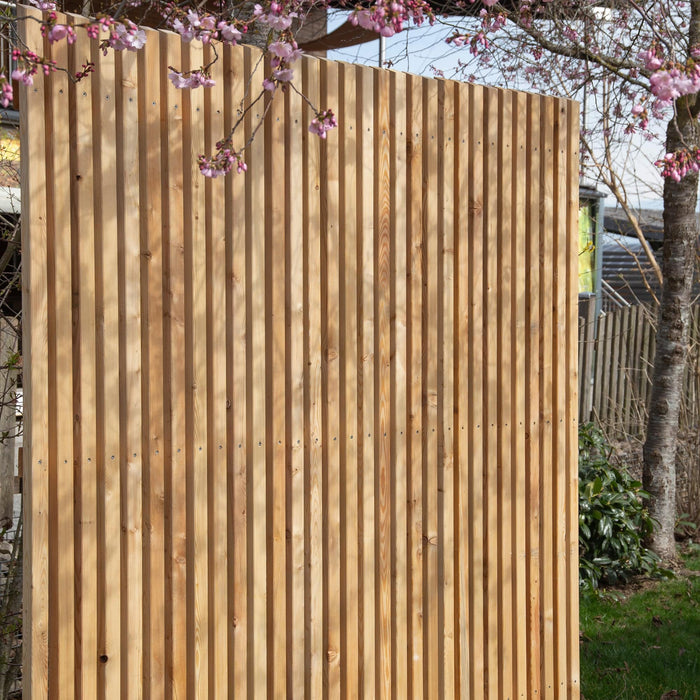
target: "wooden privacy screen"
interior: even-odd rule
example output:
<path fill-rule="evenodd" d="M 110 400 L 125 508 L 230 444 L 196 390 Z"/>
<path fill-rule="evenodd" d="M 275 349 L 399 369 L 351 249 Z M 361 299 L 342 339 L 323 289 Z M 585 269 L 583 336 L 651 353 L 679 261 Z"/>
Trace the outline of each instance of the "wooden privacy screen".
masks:
<path fill-rule="evenodd" d="M 340 126 L 323 141 L 306 131 L 313 112 L 293 90 L 278 93 L 246 156 L 249 172 L 213 181 L 200 177 L 195 160 L 229 129 L 261 80 L 255 48 L 220 49 L 211 90 L 177 91 L 167 79 L 167 66 L 198 67 L 213 54 L 172 34 L 149 32 L 145 50 L 104 56 L 80 29 L 75 45 L 54 44 L 52 57 L 75 70 L 89 57 L 97 64 L 94 76 L 75 85 L 58 72 L 22 92 L 26 399 L 28 404 L 25 641 L 25 686 L 32 698 L 385 698 L 578 698 L 577 543 L 577 106 L 572 102 L 305 58 L 297 67 L 298 85 L 314 104 L 336 109 Z M 236 144 L 250 136 L 264 101 L 246 113 Z M 39 24 L 19 19 L 28 46 L 40 45 Z"/>

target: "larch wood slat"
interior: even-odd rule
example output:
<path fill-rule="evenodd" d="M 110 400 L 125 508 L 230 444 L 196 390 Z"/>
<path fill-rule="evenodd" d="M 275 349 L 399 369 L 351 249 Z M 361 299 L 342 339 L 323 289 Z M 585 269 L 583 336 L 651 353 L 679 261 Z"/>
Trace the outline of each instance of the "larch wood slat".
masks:
<path fill-rule="evenodd" d="M 422 447 L 423 421 L 422 362 L 423 346 L 422 341 L 423 233 L 422 229 L 423 129 L 422 79 L 414 76 L 408 76 L 407 162 L 409 174 L 407 185 L 408 192 L 407 267 L 409 274 L 407 281 L 407 319 L 408 359 L 411 368 L 409 394 L 409 415 L 408 428 L 410 435 L 408 503 L 410 568 L 409 589 L 409 657 L 411 664 L 409 675 L 409 694 L 415 698 L 423 698 L 423 557 L 424 553 L 423 530 L 423 490 Z"/>
<path fill-rule="evenodd" d="M 456 617 L 455 568 L 456 556 L 456 515 L 459 505 L 459 486 L 455 478 L 454 441 L 455 425 L 455 208 L 455 131 L 455 83 L 441 81 L 438 88 L 441 94 L 440 141 L 438 145 L 443 161 L 441 188 L 442 231 L 438 240 L 439 264 L 439 293 L 442 298 L 440 313 L 443 326 L 438 328 L 438 345 L 440 349 L 439 390 L 442 396 L 439 408 L 438 464 L 442 460 L 442 469 L 438 471 L 438 528 L 442 545 L 439 560 L 440 585 L 444 592 L 439 624 L 442 654 L 439 662 L 445 671 L 440 690 L 442 697 L 458 697 L 456 671 L 456 632 L 459 628 L 459 621 Z"/>
<path fill-rule="evenodd" d="M 291 657 L 288 664 L 288 696 L 303 697 L 306 671 L 305 654 L 306 645 L 305 610 L 305 510 L 304 498 L 306 478 L 305 464 L 306 444 L 304 428 L 305 393 L 304 310 L 304 233 L 302 212 L 297 204 L 302 197 L 303 173 L 302 132 L 295 117 L 301 112 L 301 97 L 292 91 L 287 94 L 287 186 L 288 190 L 287 213 L 289 257 L 289 293 L 290 323 L 289 357 L 291 398 L 289 407 L 291 438 L 290 480 L 291 520 L 291 580 L 289 586 L 291 640 L 290 649 Z"/>
<path fill-rule="evenodd" d="M 101 175 L 95 178 L 95 200 L 99 202 L 99 221 L 96 239 L 96 313 L 98 328 L 96 370 L 97 376 L 104 378 L 97 384 L 98 444 L 98 480 L 101 492 L 101 501 L 98 505 L 98 527 L 101 531 L 98 543 L 98 565 L 101 576 L 98 593 L 105 602 L 99 620 L 101 674 L 98 678 L 99 690 L 107 697 L 112 693 L 127 693 L 124 670 L 128 660 L 126 645 L 126 600 L 122 601 L 122 575 L 126 583 L 126 571 L 122 572 L 122 555 L 127 561 L 132 537 L 122 537 L 122 522 L 126 523 L 127 508 L 131 501 L 122 498 L 121 461 L 119 427 L 120 417 L 118 295 L 117 278 L 112 274 L 117 254 L 118 228 L 116 211 L 106 205 L 117 196 L 117 137 L 117 125 L 122 129 L 123 121 L 119 125 L 114 111 L 116 80 L 114 55 L 109 55 L 99 62 L 101 68 L 93 95 L 93 120 L 99 120 L 100 128 L 94 143 L 95 163 Z M 140 620 L 140 599 L 131 603 L 139 607 L 134 611 L 135 621 Z M 129 152 L 122 150 L 123 163 L 127 162 Z M 93 57 L 99 53 L 93 45 Z M 129 167 L 134 167 L 130 157 Z"/>
<path fill-rule="evenodd" d="M 374 123 L 373 119 L 375 74 L 372 69 L 364 68 L 358 71 L 358 137 L 359 141 L 358 202 L 360 213 L 358 236 L 359 245 L 358 260 L 358 310 L 361 338 L 359 371 L 361 375 L 361 437 L 360 498 L 361 594 L 361 658 L 360 665 L 362 698 L 378 697 L 381 678 L 381 667 L 377 669 L 379 650 L 379 612 L 376 606 L 377 567 L 375 544 L 376 539 L 375 480 L 376 457 L 375 444 L 376 437 L 375 408 L 377 397 L 375 393 L 375 327 L 376 323 L 374 299 L 375 290 L 374 243 L 375 238 L 373 161 L 374 151 Z"/>
<path fill-rule="evenodd" d="M 549 237 L 554 231 L 554 183 L 547 175 L 553 172 L 555 156 L 554 135 L 555 102 L 548 98 L 542 102 L 541 119 L 541 171 L 539 247 L 540 283 L 540 318 L 539 353 L 541 365 L 540 388 L 540 426 L 541 458 L 539 463 L 541 500 L 540 541 L 541 557 L 540 561 L 541 609 L 541 649 L 550 651 L 541 655 L 542 683 L 542 693 L 544 697 L 552 697 L 555 692 L 555 663 L 554 556 L 554 517 L 555 501 L 551 466 L 554 462 L 556 455 L 552 422 L 557 411 L 554 401 L 554 349 L 551 344 L 554 337 L 554 320 L 552 312 L 555 290 L 553 276 L 549 274 L 555 263 L 553 246 Z"/>
<path fill-rule="evenodd" d="M 166 539 L 167 564 L 166 613 L 170 612 L 166 625 L 166 651 L 165 684 L 167 696 L 177 699 L 186 698 L 188 680 L 187 657 L 187 566 L 186 466 L 185 361 L 185 292 L 183 191 L 184 187 L 183 120 L 182 93 L 168 81 L 163 98 L 167 121 L 167 180 L 164 194 L 167 198 L 167 247 L 164 252 L 166 323 L 165 329 L 167 366 L 164 370 L 167 390 L 168 411 L 166 425 L 167 442 L 165 447 L 168 470 L 166 478 L 166 517 L 168 524 Z M 169 65 L 180 65 L 181 47 L 179 39 L 172 34 L 163 34 L 162 39 L 164 60 Z"/>
<path fill-rule="evenodd" d="M 267 531 L 266 527 L 268 482 L 266 452 L 268 448 L 267 443 L 273 436 L 266 436 L 266 394 L 269 386 L 266 362 L 266 279 L 265 270 L 266 254 L 264 196 L 264 169 L 265 135 L 261 129 L 249 148 L 247 162 L 252 176 L 247 178 L 245 210 L 247 233 L 246 247 L 249 251 L 249 287 L 250 293 L 246 351 L 250 354 L 247 378 L 247 401 L 251 401 L 247 435 L 249 451 L 247 469 L 250 476 L 250 492 L 248 516 L 251 529 L 248 558 L 250 568 L 248 584 L 252 599 L 252 614 L 248 621 L 250 663 L 249 667 L 248 694 L 265 697 L 268 692 L 268 648 Z M 246 116 L 246 140 L 251 136 L 263 113 L 264 106 L 259 101 Z M 259 55 L 255 49 L 246 48 L 246 73 L 257 62 Z"/>
<path fill-rule="evenodd" d="M 340 309 L 341 378 L 341 433 L 344 452 L 341 456 L 341 501 L 341 633 L 343 662 L 341 666 L 342 695 L 346 698 L 359 698 L 359 592 L 358 449 L 359 430 L 358 421 L 358 271 L 357 243 L 360 227 L 358 219 L 357 196 L 358 145 L 357 100 L 357 68 L 339 64 L 339 87 L 342 91 L 340 99 L 339 123 L 343 124 L 339 154 L 344 164 L 344 176 L 341 186 L 340 254 L 342 258 L 340 273 L 341 290 Z"/>
<path fill-rule="evenodd" d="M 438 611 L 443 599 L 444 591 L 440 590 L 438 572 L 438 552 L 443 546 L 438 529 L 438 473 L 440 460 L 438 453 L 438 403 L 440 399 L 438 388 L 438 317 L 438 289 L 439 247 L 436 223 L 438 215 L 438 91 L 436 82 L 424 80 L 422 84 L 424 137 L 423 160 L 423 192 L 422 227 L 424 244 L 422 250 L 424 266 L 423 305 L 423 420 L 424 432 L 422 444 L 423 452 L 423 511 L 425 516 L 423 533 L 424 547 L 423 565 L 424 569 L 423 612 L 424 636 L 424 691 L 427 698 L 439 696 L 441 675 Z"/>
<path fill-rule="evenodd" d="M 144 603 L 147 598 L 148 570 L 144 573 L 143 528 L 144 504 L 144 466 L 143 451 L 148 449 L 141 427 L 147 425 L 150 407 L 147 383 L 149 379 L 146 337 L 148 330 L 148 290 L 144 276 L 146 260 L 142 254 L 148 242 L 143 237 L 147 224 L 140 221 L 149 203 L 142 188 L 146 165 L 143 161 L 146 135 L 133 133 L 133 123 L 146 124 L 139 120 L 139 108 L 144 109 L 145 75 L 139 73 L 139 55 L 120 55 L 117 61 L 116 97 L 118 129 L 117 136 L 117 154 L 120 171 L 124 175 L 117 181 L 118 203 L 117 213 L 118 239 L 123 247 L 123 257 L 119 277 L 119 295 L 121 308 L 119 382 L 121 438 L 120 442 L 124 544 L 124 585 L 127 594 L 122 609 L 124 637 L 129 642 L 122 663 L 124 695 L 128 697 L 140 697 L 144 683 L 143 637 L 144 633 Z M 104 275 L 111 273 L 105 256 Z M 158 222 L 160 211 L 152 218 Z M 107 431 L 113 430 L 109 423 L 105 426 Z M 154 407 L 159 404 L 154 396 Z M 142 373 L 142 363 L 147 369 Z"/>
<path fill-rule="evenodd" d="M 499 526 L 498 517 L 499 397 L 499 324 L 493 321 L 498 318 L 498 275 L 499 265 L 498 236 L 498 201 L 500 182 L 498 153 L 499 145 L 498 90 L 489 89 L 484 92 L 484 116 L 486 124 L 484 135 L 484 176 L 493 185 L 484 191 L 484 309 L 482 334 L 484 346 L 484 382 L 482 399 L 484 407 L 484 459 L 483 466 L 484 488 L 484 590 L 486 598 L 484 605 L 485 639 L 485 696 L 499 698 L 500 688 L 499 667 L 499 625 L 502 613 L 499 597 Z"/>
<path fill-rule="evenodd" d="M 390 138 L 391 126 L 390 103 L 390 77 L 387 72 L 377 71 L 374 75 L 374 112 L 375 116 L 374 165 L 375 180 L 373 190 L 375 232 L 373 257 L 375 294 L 374 299 L 375 339 L 374 351 L 375 369 L 375 417 L 373 431 L 375 435 L 375 557 L 377 565 L 377 596 L 378 660 L 378 698 L 389 698 L 391 694 L 391 537 L 390 479 L 391 451 L 390 399 L 391 391 L 390 342 L 390 292 L 391 282 L 390 275 L 391 183 L 392 179 Z"/>
<path fill-rule="evenodd" d="M 286 592 L 284 584 L 286 563 L 286 468 L 285 459 L 286 447 L 285 424 L 286 397 L 285 368 L 286 354 L 285 331 L 286 320 L 285 297 L 285 259 L 282 253 L 285 249 L 285 203 L 284 168 L 275 166 L 274 154 L 284 153 L 285 139 L 283 120 L 285 103 L 280 95 L 272 99 L 265 124 L 265 135 L 270 147 L 265 149 L 265 162 L 266 256 L 265 273 L 270 277 L 265 289 L 269 297 L 266 315 L 268 323 L 266 330 L 269 339 L 266 344 L 270 386 L 268 392 L 268 426 L 265 433 L 272 439 L 268 445 L 268 516 L 271 521 L 267 526 L 271 536 L 267 586 L 271 593 L 268 605 L 268 638 L 272 640 L 272 648 L 268 660 L 269 692 L 274 697 L 283 697 L 286 690 Z"/>
<path fill-rule="evenodd" d="M 185 244 L 185 302 L 188 334 L 186 334 L 186 397 L 188 416 L 187 441 L 187 468 L 188 572 L 188 615 L 189 695 L 207 698 L 209 690 L 209 663 L 208 654 L 209 620 L 208 511 L 208 416 L 207 357 L 206 276 L 205 184 L 199 173 L 197 162 L 198 155 L 204 151 L 204 95 L 193 90 L 183 98 L 185 141 L 184 148 L 186 187 L 184 194 Z M 198 69 L 204 62 L 202 46 L 190 43 L 187 57 L 183 54 L 183 68 Z"/>
<path fill-rule="evenodd" d="M 90 233 L 94 228 L 93 170 L 92 137 L 93 133 L 92 110 L 92 81 L 85 81 L 80 90 L 72 91 L 71 122 L 75 130 L 71 139 L 73 148 L 71 174 L 78 184 L 73 190 L 73 214 L 74 246 L 77 250 L 77 269 L 74 278 L 78 296 L 77 305 L 79 337 L 73 341 L 78 357 L 78 382 L 76 435 L 79 482 L 76 486 L 77 497 L 76 574 L 79 650 L 76 656 L 76 664 L 79 670 L 76 686 L 77 696 L 98 698 L 97 676 L 98 648 L 97 545 L 97 481 L 96 477 L 97 451 L 96 435 L 97 419 L 95 410 L 96 396 L 95 352 L 96 344 L 95 307 L 95 257 L 94 238 Z M 91 54 L 87 36 L 79 32 L 77 44 L 71 54 L 71 69 L 75 74 L 80 68 L 79 56 Z"/>
<path fill-rule="evenodd" d="M 457 598 L 455 612 L 459 623 L 455 631 L 455 638 L 458 645 L 456 682 L 457 697 L 467 699 L 471 696 L 469 687 L 471 660 L 469 637 L 472 615 L 469 598 L 470 555 L 471 551 L 469 540 L 471 517 L 469 498 L 469 394 L 469 369 L 471 358 L 469 343 L 469 325 L 472 317 L 469 311 L 470 295 L 469 257 L 470 251 L 469 235 L 470 213 L 469 193 L 470 181 L 466 174 L 470 161 L 469 123 L 470 95 L 468 87 L 458 83 L 456 87 L 455 109 L 455 195 L 462 205 L 454 208 L 455 224 L 454 252 L 455 258 L 455 348 L 466 348 L 454 357 L 455 369 L 456 412 L 454 425 L 455 465 L 456 475 L 455 486 L 459 491 L 455 508 L 457 548 L 455 555 L 455 586 Z"/>
<path fill-rule="evenodd" d="M 334 164 L 338 162 L 339 140 L 338 131 L 327 134 L 324 157 L 326 163 L 325 182 L 325 252 L 325 286 L 326 300 L 323 310 L 325 318 L 325 340 L 324 355 L 326 367 L 326 427 L 325 431 L 326 453 L 324 468 L 324 530 L 326 534 L 324 565 L 328 572 L 324 605 L 326 609 L 324 654 L 327 666 L 328 686 L 328 698 L 339 698 L 341 693 L 341 668 L 345 661 L 345 652 L 341 647 L 340 637 L 341 625 L 340 586 L 340 532 L 331 524 L 340 522 L 340 489 L 339 468 L 340 458 L 339 425 L 340 397 L 340 353 L 339 336 L 340 278 L 339 239 L 340 217 L 339 201 L 340 175 Z M 337 105 L 339 100 L 338 79 L 338 65 L 330 62 L 321 64 L 322 90 L 322 104 Z"/>
<path fill-rule="evenodd" d="M 624 426 L 637 408 L 637 389 L 619 383 L 630 372 L 636 381 L 652 335 L 633 311 L 601 318 L 596 361 L 586 347 L 577 367 L 577 155 L 577 107 L 566 101 L 301 58 L 300 85 L 315 107 L 291 89 L 257 99 L 257 79 L 270 70 L 255 48 L 184 45 L 176 35 L 148 31 L 144 52 L 103 55 L 80 31 L 75 46 L 51 48 L 73 70 L 88 50 L 97 67 L 89 85 L 54 76 L 22 91 L 22 145 L 30 160 L 23 166 L 28 519 L 27 526 L 26 693 L 35 697 L 412 697 L 579 697 L 576 444 L 577 440 L 576 376 L 590 365 L 601 386 L 590 398 L 597 414 Z M 233 129 L 232 148 L 244 148 L 248 174 L 205 180 L 196 160 Z M 168 65 L 187 72 L 215 56 L 212 89 L 179 92 L 167 78 Z M 307 130 L 316 108 L 336 110 L 340 124 L 322 140 Z M 52 139 L 58 115 L 68 115 L 68 143 Z M 30 47 L 42 48 L 38 24 L 21 29 Z"/>
<path fill-rule="evenodd" d="M 321 336 L 321 210 L 319 198 L 314 194 L 320 190 L 321 166 L 320 145 L 310 132 L 304 131 L 303 141 L 306 158 L 305 165 L 305 235 L 306 273 L 304 283 L 306 295 L 307 322 L 306 335 L 307 370 L 306 403 L 308 469 L 306 494 L 308 513 L 306 545 L 307 569 L 307 602 L 308 666 L 307 694 L 314 698 L 322 696 L 324 670 L 326 666 L 323 645 L 323 582 L 324 578 L 322 501 L 323 477 L 322 364 L 323 340 Z M 303 93 L 314 103 L 318 103 L 320 96 L 320 79 L 318 67 L 303 63 Z M 313 113 L 306 107 L 303 112 L 303 123 L 310 123 Z"/>
<path fill-rule="evenodd" d="M 517 384 L 512 381 L 513 363 L 513 312 L 512 307 L 513 275 L 512 254 L 513 168 L 513 154 L 512 131 L 509 126 L 513 121 L 513 94 L 500 91 L 499 96 L 499 129 L 500 135 L 498 148 L 499 188 L 498 257 L 499 261 L 497 278 L 499 327 L 498 332 L 499 395 L 498 402 L 498 484 L 497 507 L 499 534 L 498 550 L 499 604 L 499 686 L 501 694 L 506 697 L 514 697 L 513 666 L 515 660 L 513 645 L 513 611 L 512 604 L 514 571 L 512 525 L 513 512 L 512 491 L 513 457 L 512 451 L 512 416 L 513 392 Z"/>
<path fill-rule="evenodd" d="M 526 264 L 527 314 L 526 355 L 527 379 L 526 412 L 526 439 L 527 451 L 525 457 L 527 488 L 526 512 L 528 524 L 526 533 L 528 609 L 527 619 L 528 671 L 527 698 L 542 697 L 540 640 L 541 636 L 541 614 L 540 577 L 541 555 L 539 530 L 541 509 L 540 490 L 540 400 L 539 396 L 541 368 L 539 364 L 539 338 L 541 323 L 539 294 L 540 290 L 540 267 L 539 263 L 540 243 L 539 233 L 540 221 L 541 141 L 540 130 L 540 102 L 529 95 L 527 102 L 527 176 L 526 245 L 525 258 Z"/>
<path fill-rule="evenodd" d="M 50 551 L 49 563 L 55 585 L 50 591 L 50 606 L 54 608 L 55 628 L 49 625 L 49 642 L 55 664 L 49 664 L 49 682 L 60 695 L 71 696 L 75 691 L 74 665 L 75 661 L 74 549 L 73 478 L 73 410 L 71 239 L 70 200 L 54 193 L 68 191 L 70 174 L 70 151 L 68 139 L 55 137 L 50 126 L 46 135 L 47 150 L 46 169 L 47 185 L 49 342 L 48 346 L 49 404 L 54 420 L 49 422 L 50 469 L 49 474 L 49 508 L 51 513 L 49 533 Z M 48 78 L 46 95 L 46 109 L 53 118 L 60 118 L 68 114 L 68 75 L 57 71 Z M 51 57 L 64 66 L 68 58 L 68 45 L 63 43 L 52 46 Z"/>
<path fill-rule="evenodd" d="M 222 293 L 226 288 L 226 240 L 227 230 L 225 212 L 225 182 L 221 178 L 206 181 L 206 228 L 207 284 L 206 289 L 207 327 L 208 472 L 209 506 L 208 510 L 209 584 L 209 660 L 210 698 L 226 697 L 228 693 L 228 559 L 227 524 L 228 499 L 227 456 L 227 414 L 229 403 L 227 393 L 226 340 L 227 309 Z M 224 129 L 224 87 L 225 65 L 222 57 L 211 66 L 211 73 L 216 85 L 205 93 L 205 153 L 213 153 Z M 214 55 L 211 47 L 206 48 L 205 63 L 213 61 Z"/>
<path fill-rule="evenodd" d="M 469 596 L 470 617 L 469 642 L 471 668 L 469 698 L 479 698 L 485 694 L 486 653 L 484 620 L 486 606 L 484 580 L 484 484 L 483 480 L 484 448 L 484 409 L 482 397 L 484 392 L 484 370 L 483 323 L 485 310 L 484 301 L 484 242 L 486 231 L 484 217 L 484 88 L 474 85 L 469 92 L 469 111 L 471 116 L 468 135 L 469 152 L 468 171 L 474 175 L 469 179 L 468 264 L 468 306 L 465 312 L 468 316 L 468 337 L 467 344 L 469 355 L 467 397 L 467 444 L 471 445 L 468 455 L 468 505 L 471 521 L 468 546 L 470 575 Z"/>
<path fill-rule="evenodd" d="M 511 542 L 513 549 L 513 571 L 511 575 L 513 594 L 513 623 L 514 685 L 517 697 L 527 698 L 527 661 L 529 653 L 526 625 L 520 621 L 527 620 L 527 588 L 526 563 L 528 554 L 526 535 L 528 525 L 526 457 L 527 441 L 527 391 L 528 383 L 526 357 L 527 319 L 526 252 L 519 243 L 520 232 L 527 232 L 527 120 L 527 94 L 519 93 L 514 96 L 513 112 L 523 118 L 513 119 L 513 167 L 511 220 L 512 242 L 511 248 L 512 266 L 512 325 L 513 359 L 511 384 L 514 388 L 511 419 L 512 431 L 512 472 L 511 479 L 512 499 Z"/>
<path fill-rule="evenodd" d="M 390 112 L 393 116 L 395 127 L 391 130 L 392 172 L 391 248 L 392 252 L 391 286 L 391 317 L 396 320 L 393 326 L 391 355 L 394 360 L 392 364 L 392 377 L 391 424 L 393 428 L 391 446 L 391 491 L 393 534 L 394 541 L 392 559 L 392 683 L 394 698 L 408 697 L 408 611 L 407 568 L 408 564 L 407 477 L 407 448 L 408 432 L 406 390 L 409 363 L 407 355 L 407 213 L 403 205 L 406 200 L 407 176 L 406 147 L 406 104 L 403 98 L 406 92 L 406 75 L 391 72 L 391 101 Z"/>
<path fill-rule="evenodd" d="M 144 329 L 142 347 L 145 368 L 143 396 L 147 407 L 143 412 L 143 451 L 127 450 L 127 456 L 141 453 L 144 475 L 143 482 L 144 586 L 143 605 L 144 645 L 148 650 L 143 659 L 143 674 L 146 693 L 154 700 L 164 697 L 163 679 L 165 668 L 164 580 L 165 576 L 164 502 L 165 498 L 164 463 L 164 407 L 163 358 L 164 342 L 163 313 L 163 249 L 161 176 L 163 172 L 161 150 L 161 77 L 163 69 L 158 35 L 149 35 L 146 47 L 138 55 L 139 92 L 140 190 L 145 196 L 141 208 L 142 283 L 146 299 L 143 312 Z"/>
<path fill-rule="evenodd" d="M 248 473 L 247 466 L 248 442 L 246 370 L 249 355 L 247 351 L 247 314 L 249 299 L 247 292 L 247 251 L 249 250 L 245 218 L 240 216 L 241 209 L 245 207 L 246 183 L 245 179 L 233 177 L 227 183 L 225 212 L 226 232 L 226 266 L 227 288 L 226 300 L 228 325 L 227 332 L 227 381 L 231 405 L 228 412 L 227 433 L 230 437 L 229 448 L 229 511 L 228 526 L 229 556 L 229 695 L 236 691 L 246 696 L 248 675 L 248 551 Z M 224 53 L 226 69 L 224 118 L 227 131 L 240 119 L 239 110 L 244 103 L 246 58 L 241 52 L 228 49 Z"/>

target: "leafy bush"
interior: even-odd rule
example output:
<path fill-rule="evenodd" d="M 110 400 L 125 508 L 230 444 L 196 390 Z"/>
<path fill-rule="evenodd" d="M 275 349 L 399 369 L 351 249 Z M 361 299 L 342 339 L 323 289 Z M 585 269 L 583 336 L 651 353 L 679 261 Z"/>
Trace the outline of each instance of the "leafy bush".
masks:
<path fill-rule="evenodd" d="M 611 462 L 612 450 L 599 428 L 590 423 L 579 427 L 579 551 L 580 558 L 579 577 L 582 590 L 596 590 L 599 586 L 626 582 L 632 575 L 664 573 L 658 567 L 659 558 L 644 546 L 643 539 L 652 532 L 654 523 L 644 503 L 649 496 L 623 466 L 617 466 Z"/>

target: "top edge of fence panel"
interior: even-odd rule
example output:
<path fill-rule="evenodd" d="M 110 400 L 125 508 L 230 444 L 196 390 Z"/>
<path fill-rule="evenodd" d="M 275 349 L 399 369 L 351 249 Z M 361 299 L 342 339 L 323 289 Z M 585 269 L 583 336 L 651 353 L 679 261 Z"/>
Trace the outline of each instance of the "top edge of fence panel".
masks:
<path fill-rule="evenodd" d="M 578 109 L 579 101 L 570 98 L 546 95 L 528 91 L 470 82 L 435 76 L 426 76 L 402 70 L 350 62 L 318 56 L 313 53 L 303 53 L 300 60 L 314 62 L 330 62 L 338 64 L 358 66 L 362 70 L 370 72 L 384 71 L 408 75 L 417 75 L 427 81 L 431 81 L 453 83 L 470 87 L 475 86 L 481 87 L 489 92 L 530 95 L 537 98 L 554 100 L 559 103 L 575 105 Z M 41 21 L 45 13 L 37 8 L 18 3 L 16 7 L 17 19 L 33 19 Z M 145 25 L 138 25 L 139 29 L 145 31 L 146 35 L 166 34 L 179 37 L 180 35 L 167 27 L 152 27 Z M 73 22 L 88 21 L 93 18 L 81 14 L 65 12 L 55 12 L 58 22 L 71 18 Z M 260 47 L 252 43 L 239 42 L 231 48 L 240 47 L 249 49 L 261 56 L 264 52 Z M 210 42 L 218 46 L 224 46 L 223 42 L 217 40 Z"/>

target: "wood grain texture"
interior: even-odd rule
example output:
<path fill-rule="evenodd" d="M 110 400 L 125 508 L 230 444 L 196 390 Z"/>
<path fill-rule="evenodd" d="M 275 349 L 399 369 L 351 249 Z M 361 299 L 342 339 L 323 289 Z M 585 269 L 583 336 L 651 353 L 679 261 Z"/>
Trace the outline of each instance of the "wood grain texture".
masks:
<path fill-rule="evenodd" d="M 54 76 L 22 90 L 25 299 L 25 393 L 28 413 L 25 656 L 28 697 L 271 698 L 542 698 L 579 697 L 576 509 L 577 345 L 577 109 L 566 101 L 303 58 L 297 68 L 298 85 L 313 106 L 291 89 L 256 98 L 259 81 L 271 68 L 253 47 L 217 47 L 211 70 L 216 84 L 206 91 L 177 91 L 166 77 L 168 66 L 191 71 L 214 58 L 214 49 L 148 30 L 145 52 L 103 55 L 81 35 L 61 59 L 76 67 L 81 52 L 90 51 L 97 71 L 89 85 Z M 601 322 L 598 348 L 617 354 L 617 370 L 581 360 L 616 395 L 615 405 L 592 402 L 621 425 L 635 412 L 635 393 L 620 389 L 615 377 L 641 374 L 651 336 L 633 313 L 625 320 Z M 248 166 L 247 174 L 205 180 L 197 160 L 230 131 Z M 323 141 L 307 129 L 317 107 L 334 109 L 340 124 Z M 634 349 L 601 337 L 627 327 Z M 22 25 L 27 45 L 40 48 L 42 40 L 33 23 Z M 53 138 L 63 115 L 68 115 L 69 141 Z"/>
<path fill-rule="evenodd" d="M 79 641 L 76 650 L 76 663 L 80 670 L 76 683 L 76 693 L 80 696 L 98 697 L 97 677 L 98 659 L 94 652 L 97 646 L 98 631 L 97 566 L 97 517 L 96 440 L 97 418 L 95 409 L 96 399 L 95 349 L 96 339 L 95 310 L 95 258 L 94 237 L 86 233 L 94 227 L 94 206 L 93 157 L 91 145 L 92 124 L 92 82 L 87 80 L 80 90 L 69 93 L 72 131 L 71 178 L 81 177 L 72 192 L 73 255 L 77 257 L 77 269 L 73 277 L 74 292 L 77 296 L 77 313 L 79 337 L 73 339 L 74 351 L 77 355 L 77 383 L 75 435 L 76 468 L 76 575 L 77 613 L 76 628 L 79 632 Z M 89 55 L 90 49 L 87 36 L 80 33 L 78 42 L 71 54 L 71 70 L 76 73 L 80 68 L 79 55 Z"/>

